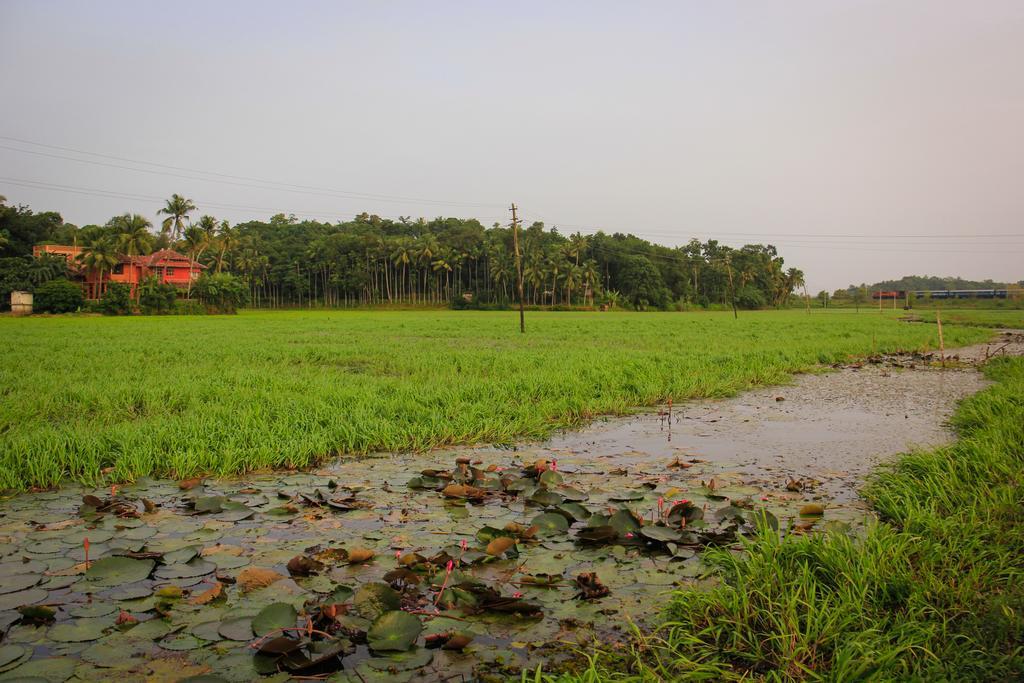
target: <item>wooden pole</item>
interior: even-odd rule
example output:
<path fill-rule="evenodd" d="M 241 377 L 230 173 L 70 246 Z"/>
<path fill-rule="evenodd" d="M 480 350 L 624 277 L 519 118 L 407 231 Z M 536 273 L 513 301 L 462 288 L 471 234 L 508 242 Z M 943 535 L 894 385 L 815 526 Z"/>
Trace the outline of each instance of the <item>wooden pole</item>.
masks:
<path fill-rule="evenodd" d="M 513 201 L 511 206 L 514 253 L 514 257 L 517 276 L 517 286 L 519 302 L 519 307 L 520 329 L 521 333 L 525 333 L 524 304 L 524 296 L 523 277 L 518 237 L 519 227 L 519 221 L 517 215 L 517 207 Z"/>
<path fill-rule="evenodd" d="M 731 295 L 731 302 L 734 315 L 734 319 L 738 319 L 737 307 L 736 306 L 735 290 L 731 265 L 731 259 L 727 259 L 726 263 L 728 271 L 729 280 Z"/>
<path fill-rule="evenodd" d="M 943 369 L 945 365 L 944 343 L 941 318 L 941 310 L 937 308 L 936 311 L 936 319 L 938 331 L 940 350 L 940 358 Z"/>

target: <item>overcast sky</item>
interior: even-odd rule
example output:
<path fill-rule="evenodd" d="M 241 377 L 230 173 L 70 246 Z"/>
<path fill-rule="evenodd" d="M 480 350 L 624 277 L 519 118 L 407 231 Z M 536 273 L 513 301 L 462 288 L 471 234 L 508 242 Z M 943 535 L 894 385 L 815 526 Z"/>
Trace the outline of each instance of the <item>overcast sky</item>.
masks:
<path fill-rule="evenodd" d="M 430 2 L 63 2 L 0 0 L 0 195 L 40 210 L 59 210 L 70 223 L 99 223 L 127 210 L 154 217 L 162 198 L 176 192 L 192 197 L 203 212 L 237 221 L 283 212 L 325 220 L 347 219 L 364 210 L 391 217 L 453 215 L 508 221 L 508 202 L 517 201 L 527 221 L 542 220 L 564 231 L 624 230 L 667 245 L 712 237 L 729 244 L 773 242 L 790 264 L 803 268 L 812 290 L 915 273 L 1015 280 L 1024 279 L 1024 4 L 1021 0 L 832 2 Z"/>

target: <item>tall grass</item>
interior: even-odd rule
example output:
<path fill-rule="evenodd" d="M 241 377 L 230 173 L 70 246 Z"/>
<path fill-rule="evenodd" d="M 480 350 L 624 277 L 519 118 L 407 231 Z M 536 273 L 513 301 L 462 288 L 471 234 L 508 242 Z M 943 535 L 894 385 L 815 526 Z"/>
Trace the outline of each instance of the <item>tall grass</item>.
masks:
<path fill-rule="evenodd" d="M 705 554 L 721 580 L 710 591 L 685 590 L 677 592 L 657 633 L 639 637 L 632 655 L 624 658 L 595 657 L 586 673 L 563 678 L 579 680 L 854 680 L 995 681 L 1024 679 L 1024 359 L 993 360 L 986 372 L 999 384 L 963 402 L 954 418 L 961 440 L 946 448 L 909 454 L 879 471 L 864 491 L 882 520 L 857 538 L 838 533 L 809 537 L 765 533 L 751 542 L 743 554 L 714 549 Z"/>
<path fill-rule="evenodd" d="M 310 312 L 292 311 L 223 317 L 123 318 L 65 317 L 0 320 L 0 488 L 48 487 L 68 481 L 130 480 L 143 475 L 186 477 L 202 473 L 226 474 L 261 468 L 304 466 L 336 454 L 429 448 L 452 443 L 540 437 L 606 413 L 620 413 L 663 400 L 723 396 L 760 384 L 785 382 L 791 372 L 869 351 L 936 347 L 935 327 L 903 324 L 886 315 L 846 312 L 806 314 L 799 311 L 749 313 L 735 320 L 728 314 L 535 313 L 530 316 L 528 335 L 519 335 L 514 313 L 454 312 Z M 945 331 L 948 346 L 983 340 L 986 331 L 952 326 Z"/>

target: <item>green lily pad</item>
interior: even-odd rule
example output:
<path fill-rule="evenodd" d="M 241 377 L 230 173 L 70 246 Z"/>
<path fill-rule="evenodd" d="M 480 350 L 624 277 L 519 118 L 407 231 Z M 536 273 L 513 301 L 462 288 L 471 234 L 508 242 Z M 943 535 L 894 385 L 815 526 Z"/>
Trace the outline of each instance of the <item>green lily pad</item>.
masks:
<path fill-rule="evenodd" d="M 382 656 L 373 657 L 365 661 L 368 666 L 378 671 L 397 672 L 409 671 L 424 667 L 431 663 L 434 657 L 434 651 L 420 647 L 404 652 L 395 652 Z"/>
<path fill-rule="evenodd" d="M 26 552 L 37 555 L 51 555 L 66 552 L 66 546 L 56 539 L 49 539 L 30 544 L 24 548 Z"/>
<path fill-rule="evenodd" d="M 85 661 L 99 667 L 120 667 L 125 665 L 148 650 L 148 645 L 136 640 L 119 637 L 111 637 L 91 645 L 80 653 L 80 657 Z"/>
<path fill-rule="evenodd" d="M 546 536 L 566 533 L 569 528 L 569 524 L 565 517 L 561 514 L 553 512 L 539 514 L 531 520 L 531 526 L 537 526 L 539 535 Z"/>
<path fill-rule="evenodd" d="M 6 594 L 24 590 L 32 587 L 39 583 L 41 575 L 18 575 L 4 578 L 0 584 L 0 594 Z"/>
<path fill-rule="evenodd" d="M 626 510 L 618 510 L 608 519 L 608 525 L 612 527 L 621 536 L 625 536 L 630 533 L 634 534 L 639 531 L 641 527 L 640 523 L 630 511 Z"/>
<path fill-rule="evenodd" d="M 193 578 L 205 576 L 212 573 L 217 570 L 217 565 L 213 563 L 199 558 L 195 558 L 183 564 L 168 565 L 162 566 L 153 574 L 155 578 L 167 580 Z"/>
<path fill-rule="evenodd" d="M 31 650 L 21 645 L 5 645 L 0 647 L 0 672 L 4 668 L 31 654 Z"/>
<path fill-rule="evenodd" d="M 385 583 L 374 583 L 363 584 L 355 593 L 353 599 L 354 605 L 361 615 L 369 619 L 373 619 L 385 612 L 399 609 L 401 602 L 400 595 Z"/>
<path fill-rule="evenodd" d="M 623 491 L 609 496 L 609 501 L 620 502 L 638 501 L 644 499 L 644 493 L 639 491 Z"/>
<path fill-rule="evenodd" d="M 52 640 L 60 642 L 85 642 L 97 640 L 103 636 L 106 629 L 112 626 L 111 620 L 105 619 L 79 619 L 73 622 L 57 624 L 48 631 L 47 637 Z"/>
<path fill-rule="evenodd" d="M 640 535 L 647 539 L 663 543 L 673 542 L 677 543 L 681 540 L 681 535 L 680 531 L 666 526 L 649 525 L 645 526 L 640 529 Z"/>
<path fill-rule="evenodd" d="M 49 683 L 61 683 L 69 679 L 73 675 L 78 664 L 77 660 L 69 657 L 55 657 L 57 658 L 36 659 L 27 662 L 1 675 L 0 680 L 8 680 L 25 682 L 32 681 L 41 681 Z"/>
<path fill-rule="evenodd" d="M 93 563 L 85 573 L 85 581 L 93 586 L 112 587 L 135 582 L 148 578 L 155 564 L 153 560 L 113 556 L 100 559 Z"/>
<path fill-rule="evenodd" d="M 170 565 L 183 564 L 187 563 L 196 557 L 201 549 L 199 546 L 189 545 L 164 553 L 162 560 L 162 564 L 170 566 Z"/>
<path fill-rule="evenodd" d="M 194 509 L 197 514 L 208 513 L 217 513 L 221 511 L 224 505 L 228 500 L 226 496 L 207 496 L 194 499 Z"/>
<path fill-rule="evenodd" d="M 282 602 L 277 602 L 264 607 L 252 620 L 251 625 L 254 633 L 259 636 L 284 628 L 294 627 L 296 623 L 297 613 L 294 607 L 290 604 Z"/>
<path fill-rule="evenodd" d="M 0 595 L 0 611 L 10 610 L 22 606 L 35 604 L 46 600 L 49 596 L 48 591 L 37 588 L 30 588 L 30 589 L 22 591 Z"/>
<path fill-rule="evenodd" d="M 367 633 L 367 641 L 370 648 L 375 651 L 407 651 L 412 647 L 424 627 L 418 618 L 403 611 L 394 610 L 385 612 L 374 621 Z"/>
<path fill-rule="evenodd" d="M 8 577 L 25 574 L 35 574 L 43 572 L 48 569 L 48 564 L 38 560 L 31 560 L 26 562 L 20 561 L 7 561 L 0 563 L 0 577 Z"/>
<path fill-rule="evenodd" d="M 253 638 L 252 621 L 251 617 L 235 617 L 221 622 L 218 632 L 224 639 L 239 641 L 248 641 Z"/>
<path fill-rule="evenodd" d="M 160 648 L 171 651 L 183 651 L 194 650 L 204 646 L 207 642 L 188 634 L 177 634 L 164 638 L 156 643 Z"/>
<path fill-rule="evenodd" d="M 76 605 L 69 610 L 69 614 L 74 617 L 81 618 L 93 618 L 106 616 L 113 613 L 118 609 L 110 603 L 98 602 L 90 604 Z"/>

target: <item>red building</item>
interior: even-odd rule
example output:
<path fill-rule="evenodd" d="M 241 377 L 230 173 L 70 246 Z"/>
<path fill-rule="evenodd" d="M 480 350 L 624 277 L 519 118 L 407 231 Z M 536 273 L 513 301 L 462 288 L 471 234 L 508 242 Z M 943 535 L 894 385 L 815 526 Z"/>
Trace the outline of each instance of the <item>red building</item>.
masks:
<path fill-rule="evenodd" d="M 33 248 L 35 256 L 46 253 L 64 256 L 67 260 L 72 273 L 81 283 L 86 299 L 97 299 L 102 296 L 110 282 L 130 284 L 132 296 L 136 296 L 137 288 L 140 283 L 154 276 L 158 282 L 171 284 L 185 291 L 206 267 L 171 249 L 164 249 L 145 256 L 119 256 L 119 263 L 111 269 L 101 273 L 94 269 L 83 268 L 77 259 L 78 255 L 83 251 L 82 247 L 61 245 L 40 245 Z"/>

